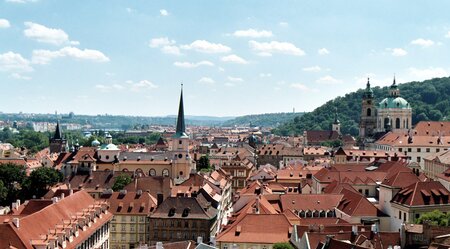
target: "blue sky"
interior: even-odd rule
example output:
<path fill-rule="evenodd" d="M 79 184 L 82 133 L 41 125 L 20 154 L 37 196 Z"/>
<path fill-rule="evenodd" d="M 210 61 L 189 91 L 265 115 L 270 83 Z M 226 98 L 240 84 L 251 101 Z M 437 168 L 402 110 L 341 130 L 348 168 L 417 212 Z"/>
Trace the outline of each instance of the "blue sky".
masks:
<path fill-rule="evenodd" d="M 398 83 L 447 76 L 450 71 L 450 1 L 428 1 L 413 5 L 410 1 L 225 1 L 152 1 L 148 0 L 122 1 L 0 0 L 0 112 L 66 113 L 71 111 L 81 114 L 118 114 L 152 116 L 176 114 L 180 85 L 184 83 L 186 115 L 232 116 L 259 113 L 310 111 L 333 98 L 365 86 L 368 75 L 374 85 L 389 85 L 395 73 Z"/>

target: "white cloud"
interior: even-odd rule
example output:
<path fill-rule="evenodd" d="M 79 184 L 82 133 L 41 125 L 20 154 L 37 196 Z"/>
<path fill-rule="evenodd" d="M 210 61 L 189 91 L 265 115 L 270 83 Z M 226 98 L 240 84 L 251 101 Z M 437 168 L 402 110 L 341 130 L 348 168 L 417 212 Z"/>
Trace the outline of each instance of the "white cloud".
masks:
<path fill-rule="evenodd" d="M 450 38 L 450 32 L 449 30 L 445 36 L 446 38 Z"/>
<path fill-rule="evenodd" d="M 306 91 L 310 90 L 307 86 L 301 83 L 293 83 L 289 85 L 291 86 L 289 87 L 294 88 L 302 91 Z"/>
<path fill-rule="evenodd" d="M 28 72 L 33 71 L 33 69 L 30 64 L 30 61 L 22 57 L 20 54 L 10 51 L 0 55 L 0 71 L 5 71 L 24 72 Z"/>
<path fill-rule="evenodd" d="M 0 19 L 0 28 L 9 28 L 10 26 L 10 22 L 6 19 Z"/>
<path fill-rule="evenodd" d="M 207 77 L 203 77 L 197 81 L 200 83 L 210 85 L 212 85 L 216 82 L 211 78 Z"/>
<path fill-rule="evenodd" d="M 414 80 L 418 81 L 423 80 L 434 78 L 443 77 L 447 77 L 449 76 L 449 72 L 443 68 L 437 67 L 438 68 L 430 67 L 428 68 L 423 69 L 413 68 L 409 68 L 408 70 Z"/>
<path fill-rule="evenodd" d="M 136 82 L 135 82 L 131 80 L 127 80 L 125 83 L 121 84 L 116 83 L 109 85 L 99 84 L 95 85 L 95 88 L 103 92 L 118 91 L 127 90 L 133 92 L 139 92 L 158 88 L 158 86 L 152 82 L 148 80 L 143 80 Z"/>
<path fill-rule="evenodd" d="M 32 78 L 28 76 L 22 75 L 18 73 L 14 73 L 10 75 L 10 77 L 15 79 L 22 80 L 31 80 Z"/>
<path fill-rule="evenodd" d="M 136 10 L 132 8 L 128 8 L 130 7 L 126 8 L 126 10 L 129 14 L 130 13 L 136 12 Z"/>
<path fill-rule="evenodd" d="M 172 45 L 176 43 L 177 42 L 173 40 L 169 40 L 169 38 L 167 37 L 160 37 L 158 38 L 154 38 L 150 40 L 149 45 L 152 48 L 158 48 L 162 46 L 167 46 Z"/>
<path fill-rule="evenodd" d="M 143 90 L 155 89 L 159 87 L 158 86 L 152 82 L 148 80 L 142 80 L 137 82 L 127 81 L 127 83 L 130 87 L 129 89 L 132 91 L 137 92 Z"/>
<path fill-rule="evenodd" d="M 427 39 L 420 38 L 412 41 L 411 40 L 411 44 L 416 45 L 418 45 L 424 47 L 429 47 L 435 44 L 434 41 Z"/>
<path fill-rule="evenodd" d="M 24 22 L 25 26 L 28 28 L 24 30 L 24 35 L 29 38 L 35 40 L 39 42 L 47 43 L 57 45 L 61 45 L 65 43 L 69 43 L 69 37 L 65 31 L 61 29 L 57 29 L 49 28 L 43 25 L 31 22 Z"/>
<path fill-rule="evenodd" d="M 227 79 L 232 82 L 243 82 L 244 80 L 242 78 L 238 77 L 234 77 L 228 76 Z"/>
<path fill-rule="evenodd" d="M 282 27 L 287 27 L 290 25 L 286 22 L 282 21 L 283 22 L 279 22 L 279 25 Z"/>
<path fill-rule="evenodd" d="M 179 47 L 175 46 L 176 42 L 175 40 L 169 40 L 169 38 L 167 37 L 161 37 L 159 38 L 155 38 L 151 39 L 149 43 L 149 47 L 154 48 L 161 48 L 161 51 L 164 53 L 168 54 L 181 55 L 181 53 Z"/>
<path fill-rule="evenodd" d="M 174 62 L 174 66 L 184 68 L 195 68 L 201 66 L 214 66 L 214 64 L 212 62 L 208 61 L 201 61 L 196 63 L 188 62 Z"/>
<path fill-rule="evenodd" d="M 401 48 L 395 48 L 391 49 L 388 49 L 388 51 L 391 51 L 391 55 L 398 57 L 404 56 L 408 54 L 407 51 Z"/>
<path fill-rule="evenodd" d="M 169 12 L 167 10 L 163 9 L 160 10 L 160 15 L 163 16 L 168 16 L 169 14 Z"/>
<path fill-rule="evenodd" d="M 310 72 L 320 72 L 322 70 L 321 67 L 317 66 L 310 66 L 312 67 L 308 67 L 302 68 L 303 71 Z"/>
<path fill-rule="evenodd" d="M 110 59 L 101 52 L 97 50 L 85 49 L 81 49 L 74 47 L 65 47 L 55 51 L 45 50 L 34 50 L 32 54 L 32 62 L 36 64 L 48 64 L 52 60 L 57 58 L 68 57 L 83 60 L 88 60 L 96 62 L 108 62 Z"/>
<path fill-rule="evenodd" d="M 80 44 L 80 42 L 78 41 L 70 41 L 69 44 L 75 46 L 81 45 Z"/>
<path fill-rule="evenodd" d="M 301 56 L 305 55 L 305 52 L 301 49 L 295 46 L 294 44 L 286 42 L 270 41 L 272 42 L 259 42 L 255 41 L 251 40 L 253 41 L 249 41 L 249 44 L 250 48 L 254 50 L 258 55 L 263 56 L 270 56 L 274 53 L 291 54 L 289 55 Z"/>
<path fill-rule="evenodd" d="M 329 75 L 322 77 L 317 80 L 316 82 L 322 84 L 337 84 L 342 83 L 342 81 L 334 78 L 335 77 L 333 77 Z"/>
<path fill-rule="evenodd" d="M 190 44 L 181 46 L 182 49 L 190 50 L 194 50 L 198 52 L 205 53 L 226 53 L 231 51 L 231 48 L 222 44 L 218 43 L 212 43 L 208 41 L 204 40 L 196 40 Z"/>
<path fill-rule="evenodd" d="M 272 31 L 264 30 L 246 29 L 248 30 L 238 30 L 233 33 L 233 36 L 238 37 L 243 37 L 258 38 L 271 37 L 273 36 Z"/>
<path fill-rule="evenodd" d="M 180 49 L 176 46 L 165 46 L 161 48 L 161 50 L 163 53 L 177 55 L 181 55 Z"/>
<path fill-rule="evenodd" d="M 230 54 L 232 55 L 225 56 L 221 58 L 221 61 L 226 62 L 241 64 L 249 64 L 247 63 L 249 62 L 244 59 L 234 54 Z"/>
<path fill-rule="evenodd" d="M 263 78 L 270 77 L 273 75 L 270 73 L 261 73 L 260 72 L 259 77 Z"/>
<path fill-rule="evenodd" d="M 320 48 L 319 50 L 318 48 L 318 54 L 321 55 L 326 55 L 330 53 L 328 49 L 324 48 Z"/>
<path fill-rule="evenodd" d="M 224 84 L 226 87 L 233 87 L 237 85 L 234 83 L 228 82 Z"/>

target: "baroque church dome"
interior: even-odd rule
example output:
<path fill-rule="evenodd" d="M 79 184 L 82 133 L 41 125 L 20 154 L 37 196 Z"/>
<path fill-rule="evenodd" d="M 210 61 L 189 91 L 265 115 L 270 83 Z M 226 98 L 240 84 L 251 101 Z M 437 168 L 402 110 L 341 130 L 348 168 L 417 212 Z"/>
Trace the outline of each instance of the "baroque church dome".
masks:
<path fill-rule="evenodd" d="M 395 108 L 400 109 L 410 109 L 411 107 L 408 102 L 404 98 L 400 97 L 394 97 L 396 98 L 391 97 L 387 97 L 380 102 L 379 107 L 381 109 L 391 109 Z"/>

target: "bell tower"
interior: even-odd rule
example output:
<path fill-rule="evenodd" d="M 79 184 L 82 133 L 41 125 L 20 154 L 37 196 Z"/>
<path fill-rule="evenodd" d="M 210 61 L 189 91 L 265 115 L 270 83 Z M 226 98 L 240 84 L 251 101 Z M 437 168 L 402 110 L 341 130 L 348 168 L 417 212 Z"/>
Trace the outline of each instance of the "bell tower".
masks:
<path fill-rule="evenodd" d="M 374 95 L 370 85 L 370 79 L 368 78 L 365 91 L 364 92 L 362 100 L 362 108 L 360 118 L 360 129 L 359 133 L 360 139 L 363 139 L 367 137 L 371 137 L 373 135 L 376 128 L 376 110 L 374 100 Z"/>
<path fill-rule="evenodd" d="M 184 113 L 183 94 L 183 85 L 181 85 L 181 92 L 177 119 L 176 132 L 172 138 L 172 142 L 173 164 L 171 175 L 175 182 L 178 178 L 181 181 L 186 178 L 188 178 L 191 170 L 191 158 L 189 154 L 189 137 L 186 132 Z"/>
<path fill-rule="evenodd" d="M 336 131 L 340 136 L 341 134 L 341 125 L 339 120 L 338 119 L 337 106 L 335 109 L 335 116 L 334 121 L 332 125 L 332 131 Z"/>
<path fill-rule="evenodd" d="M 55 132 L 53 137 L 49 139 L 50 149 L 50 153 L 58 153 L 65 152 L 66 147 L 67 143 L 67 140 L 63 138 L 59 120 L 58 119 Z"/>

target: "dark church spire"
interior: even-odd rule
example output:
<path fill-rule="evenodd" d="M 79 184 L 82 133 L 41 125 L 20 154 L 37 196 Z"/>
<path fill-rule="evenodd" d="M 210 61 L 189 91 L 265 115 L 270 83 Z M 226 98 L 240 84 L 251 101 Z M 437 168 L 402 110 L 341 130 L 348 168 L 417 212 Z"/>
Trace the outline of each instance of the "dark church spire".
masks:
<path fill-rule="evenodd" d="M 179 138 L 182 137 L 187 137 L 185 125 L 184 111 L 183 98 L 183 84 L 181 84 L 181 92 L 177 120 L 176 132 L 175 137 Z"/>
<path fill-rule="evenodd" d="M 57 122 L 55 133 L 53 139 L 62 139 L 62 134 L 59 121 L 58 119 Z"/>

